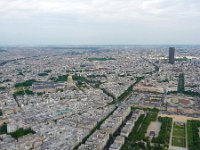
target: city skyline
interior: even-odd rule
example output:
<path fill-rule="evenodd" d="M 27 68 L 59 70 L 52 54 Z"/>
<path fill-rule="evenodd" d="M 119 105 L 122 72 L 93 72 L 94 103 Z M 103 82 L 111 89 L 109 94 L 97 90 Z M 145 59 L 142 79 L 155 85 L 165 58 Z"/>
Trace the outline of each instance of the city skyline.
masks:
<path fill-rule="evenodd" d="M 0 47 L 0 140 L 0 145 L 1 149 L 14 150 L 46 149 L 83 150 L 93 149 L 100 150 L 130 150 L 134 149 L 151 150 L 159 149 L 174 150 L 180 149 L 185 150 L 199 150 L 200 144 L 200 66 L 200 46 L 165 47 L 139 46 L 80 46 L 58 47 Z M 171 48 L 172 52 L 168 52 Z"/>

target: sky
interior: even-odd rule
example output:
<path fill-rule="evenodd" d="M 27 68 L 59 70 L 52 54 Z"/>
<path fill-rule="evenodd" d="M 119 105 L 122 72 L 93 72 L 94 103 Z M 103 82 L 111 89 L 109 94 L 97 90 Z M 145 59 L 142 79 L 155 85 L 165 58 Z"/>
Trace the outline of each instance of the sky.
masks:
<path fill-rule="evenodd" d="M 0 0 L 0 45 L 101 45 L 142 44 L 200 44 L 200 0 Z"/>

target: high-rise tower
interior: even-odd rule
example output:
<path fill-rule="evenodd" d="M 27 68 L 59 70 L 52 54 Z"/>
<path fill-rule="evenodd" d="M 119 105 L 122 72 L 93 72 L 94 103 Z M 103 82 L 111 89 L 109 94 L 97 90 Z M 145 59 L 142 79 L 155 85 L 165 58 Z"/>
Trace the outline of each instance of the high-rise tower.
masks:
<path fill-rule="evenodd" d="M 170 47 L 169 50 L 169 62 L 170 64 L 174 64 L 175 62 L 175 57 L 174 59 L 175 55 L 175 48 L 174 47 Z"/>

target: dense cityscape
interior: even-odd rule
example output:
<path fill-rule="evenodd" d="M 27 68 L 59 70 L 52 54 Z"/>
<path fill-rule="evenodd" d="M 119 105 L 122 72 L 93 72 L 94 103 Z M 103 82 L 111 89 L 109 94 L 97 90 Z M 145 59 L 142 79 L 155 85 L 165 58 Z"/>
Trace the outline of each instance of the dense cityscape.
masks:
<path fill-rule="evenodd" d="M 154 45 L 144 46 L 140 45 L 136 46 L 126 45 L 128 46 L 93 46 L 39 47 L 0 47 L 0 150 L 7 150 L 77 150 L 169 150 L 200 150 L 200 145 L 200 46 L 186 46 L 176 45 L 172 47 L 163 45 L 163 46 Z"/>

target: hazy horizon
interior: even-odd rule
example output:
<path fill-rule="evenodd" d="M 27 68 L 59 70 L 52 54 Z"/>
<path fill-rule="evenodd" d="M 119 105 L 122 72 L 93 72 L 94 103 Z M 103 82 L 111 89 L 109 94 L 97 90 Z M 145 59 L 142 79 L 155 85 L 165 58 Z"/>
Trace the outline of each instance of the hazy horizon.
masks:
<path fill-rule="evenodd" d="M 29 44 L 8 44 L 6 45 L 0 45 L 0 47 L 58 47 L 62 48 L 67 47 L 65 48 L 70 47 L 107 47 L 105 46 L 112 47 L 200 47 L 200 44 L 70 44 L 72 45 L 68 44 L 69 45 L 65 44 L 31 44 L 33 45 Z"/>

